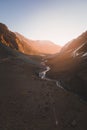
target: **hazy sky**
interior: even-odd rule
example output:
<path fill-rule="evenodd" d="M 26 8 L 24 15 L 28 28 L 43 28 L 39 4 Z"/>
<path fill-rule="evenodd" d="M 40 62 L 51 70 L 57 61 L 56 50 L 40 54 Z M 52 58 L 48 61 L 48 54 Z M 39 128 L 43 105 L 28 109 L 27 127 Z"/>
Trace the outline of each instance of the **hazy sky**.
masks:
<path fill-rule="evenodd" d="M 56 44 L 60 44 L 62 45 L 71 40 L 79 35 L 87 29 L 87 0 L 0 0 L 0 22 L 4 23 L 13 31 L 19 32 L 20 33 L 27 37 L 27 38 L 34 39 L 50 40 L 56 43 Z"/>

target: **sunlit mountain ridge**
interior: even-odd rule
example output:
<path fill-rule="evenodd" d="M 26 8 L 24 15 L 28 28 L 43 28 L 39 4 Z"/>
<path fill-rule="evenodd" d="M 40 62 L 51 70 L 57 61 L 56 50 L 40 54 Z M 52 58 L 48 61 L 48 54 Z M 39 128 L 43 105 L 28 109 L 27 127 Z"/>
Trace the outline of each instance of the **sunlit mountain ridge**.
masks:
<path fill-rule="evenodd" d="M 1 23 L 0 24 L 0 40 L 3 44 L 12 48 L 13 49 L 15 49 L 25 54 L 35 55 L 46 54 L 52 54 L 56 53 L 60 51 L 61 47 L 55 44 L 50 41 L 42 40 L 44 41 L 38 40 L 36 40 L 36 41 L 28 39 L 21 35 L 21 34 L 10 31 L 7 26 Z"/>

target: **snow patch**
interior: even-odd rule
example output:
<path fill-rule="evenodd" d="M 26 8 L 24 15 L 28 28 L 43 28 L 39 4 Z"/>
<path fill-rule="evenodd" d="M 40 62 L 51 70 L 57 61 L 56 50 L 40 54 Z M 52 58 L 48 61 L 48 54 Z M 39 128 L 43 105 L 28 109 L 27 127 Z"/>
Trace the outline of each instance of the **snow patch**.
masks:
<path fill-rule="evenodd" d="M 78 55 L 83 54 L 81 53 L 76 52 L 86 44 L 87 43 L 84 43 L 77 48 L 76 49 L 73 53 L 73 57 L 80 56 Z"/>

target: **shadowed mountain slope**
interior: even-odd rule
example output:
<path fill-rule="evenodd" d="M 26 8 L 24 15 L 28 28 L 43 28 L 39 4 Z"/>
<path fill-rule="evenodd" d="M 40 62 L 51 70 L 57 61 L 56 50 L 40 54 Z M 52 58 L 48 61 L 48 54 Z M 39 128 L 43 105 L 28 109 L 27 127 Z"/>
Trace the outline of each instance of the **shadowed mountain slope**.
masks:
<path fill-rule="evenodd" d="M 84 32 L 84 33 L 75 39 L 68 43 L 61 49 L 60 53 L 52 58 L 48 59 L 48 63 L 47 63 L 51 68 L 51 69 L 48 73 L 48 75 L 49 77 L 61 80 L 62 83 L 64 87 L 79 94 L 87 99 L 87 32 Z"/>

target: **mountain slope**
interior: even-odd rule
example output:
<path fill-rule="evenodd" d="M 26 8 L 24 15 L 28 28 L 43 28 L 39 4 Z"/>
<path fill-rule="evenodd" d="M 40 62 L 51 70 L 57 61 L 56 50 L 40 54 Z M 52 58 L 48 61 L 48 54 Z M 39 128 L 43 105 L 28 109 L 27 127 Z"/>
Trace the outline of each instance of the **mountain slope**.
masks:
<path fill-rule="evenodd" d="M 16 40 L 17 40 L 16 36 L 13 32 L 9 31 L 9 30 L 5 24 L 0 23 L 0 42 L 1 42 L 5 45 L 17 50 L 18 50 L 18 46 Z"/>
<path fill-rule="evenodd" d="M 20 40 L 16 35 L 16 34 L 9 30 L 6 25 L 5 25 L 1 23 L 0 24 L 0 42 L 9 47 L 20 52 L 27 54 L 35 54 L 35 55 L 39 53 L 35 51 L 32 47 L 28 45 L 28 43 L 20 41 Z"/>
<path fill-rule="evenodd" d="M 48 60 L 48 64 L 51 68 L 51 71 L 48 72 L 48 76 L 53 77 L 51 78 L 59 79 L 62 83 L 65 88 L 67 88 L 67 89 L 79 94 L 87 99 L 87 32 L 84 32 L 83 34 L 78 37 L 74 40 L 65 45 L 61 50 L 60 54 L 56 55 L 55 57 Z"/>
<path fill-rule="evenodd" d="M 25 43 L 29 45 L 31 47 L 36 51 L 41 54 L 41 53 L 44 54 L 53 54 L 59 52 L 61 50 L 61 46 L 57 45 L 50 41 L 44 40 L 36 40 L 36 41 L 25 38 L 24 36 L 18 33 L 15 33 L 18 38 L 19 38 L 20 42 Z"/>
<path fill-rule="evenodd" d="M 9 47 L 20 52 L 25 53 L 23 54 L 36 55 L 51 54 L 55 53 L 59 51 L 60 51 L 60 49 L 61 47 L 56 45 L 53 43 L 49 41 L 42 41 L 36 40 L 38 41 L 30 40 L 28 39 L 21 35 L 22 34 L 11 32 L 13 31 L 10 31 L 6 25 L 2 23 L 0 23 L 0 42 Z"/>

